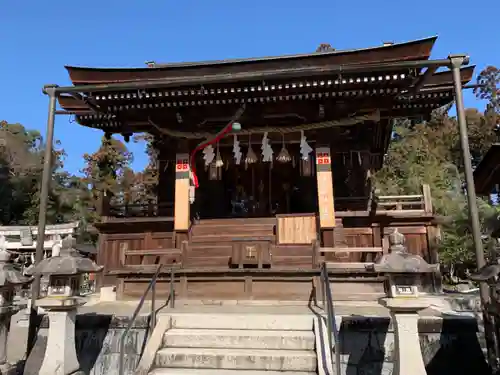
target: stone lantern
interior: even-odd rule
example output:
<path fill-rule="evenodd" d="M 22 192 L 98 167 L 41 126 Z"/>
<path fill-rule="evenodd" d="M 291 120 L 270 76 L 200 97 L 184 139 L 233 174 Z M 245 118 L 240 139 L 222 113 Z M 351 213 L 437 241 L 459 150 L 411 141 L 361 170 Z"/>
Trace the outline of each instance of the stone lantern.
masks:
<path fill-rule="evenodd" d="M 13 300 L 16 287 L 22 286 L 31 282 L 32 278 L 25 277 L 19 270 L 15 269 L 13 264 L 9 263 L 11 255 L 5 248 L 5 239 L 0 236 L 0 374 L 15 374 L 16 368 L 7 363 L 7 349 L 8 333 L 10 329 L 10 324 L 12 315 L 21 310 L 22 306 L 14 306 Z"/>
<path fill-rule="evenodd" d="M 389 237 L 390 252 L 382 257 L 374 266 L 375 272 L 382 273 L 387 276 L 387 293 L 389 298 L 399 298 L 418 297 L 421 283 L 421 279 L 424 274 L 433 273 L 439 271 L 439 264 L 428 264 L 421 256 L 408 253 L 405 241 L 405 236 L 396 229 Z"/>
<path fill-rule="evenodd" d="M 48 288 L 46 297 L 38 300 L 37 304 L 48 312 L 49 320 L 49 327 L 48 340 L 44 359 L 38 375 L 65 375 L 77 373 L 80 368 L 75 349 L 75 323 L 77 308 L 85 303 L 85 299 L 80 296 L 80 285 L 83 273 L 96 273 L 102 271 L 103 266 L 99 266 L 89 259 L 81 256 L 75 248 L 75 239 L 70 235 L 62 241 L 61 249 L 54 247 L 52 257 L 43 260 L 27 272 L 31 275 L 48 276 Z"/>
<path fill-rule="evenodd" d="M 408 253 L 405 243 L 405 237 L 396 229 L 389 237 L 390 253 L 383 256 L 378 263 L 374 265 L 375 272 L 387 275 L 387 297 L 381 299 L 381 303 L 388 308 L 394 325 L 396 356 L 393 375 L 427 375 L 421 351 L 418 330 L 418 312 L 427 308 L 432 304 L 429 300 L 421 297 L 419 291 L 422 275 L 439 271 L 439 264 L 428 264 L 421 256 Z"/>

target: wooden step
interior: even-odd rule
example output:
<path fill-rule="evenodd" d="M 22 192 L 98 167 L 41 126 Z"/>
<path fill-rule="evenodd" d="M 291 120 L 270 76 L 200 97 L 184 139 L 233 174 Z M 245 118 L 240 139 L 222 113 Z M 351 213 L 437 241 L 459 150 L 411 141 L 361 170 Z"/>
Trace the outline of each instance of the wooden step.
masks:
<path fill-rule="evenodd" d="M 254 227 L 252 228 L 259 227 L 272 228 L 277 224 L 274 222 L 271 223 L 267 222 L 252 222 L 248 223 L 242 222 L 235 222 L 229 221 L 225 223 L 201 223 L 193 224 L 193 229 L 196 227 L 203 228 L 214 227 L 218 228 L 231 227 Z"/>
<path fill-rule="evenodd" d="M 246 238 L 250 239 L 257 238 L 268 238 L 273 236 L 268 233 L 236 233 L 232 234 L 222 234 L 206 235 L 202 235 L 192 236 L 191 243 L 220 243 L 218 244 L 227 243 L 231 243 L 234 239 L 239 238 Z"/>
<path fill-rule="evenodd" d="M 215 225 L 248 224 L 276 224 L 276 217 L 265 217 L 263 218 L 239 218 L 217 219 L 204 219 L 199 221 L 196 225 Z"/>
<path fill-rule="evenodd" d="M 188 247 L 188 252 L 187 250 L 188 257 L 192 257 L 196 258 L 201 257 L 210 257 L 227 256 L 231 256 L 232 250 L 232 245 L 209 245 L 207 246 L 203 244 L 198 243 L 197 245 L 201 245 L 202 246 L 191 247 L 193 246 Z"/>
<path fill-rule="evenodd" d="M 312 256 L 314 250 L 311 245 L 290 245 L 282 246 L 278 245 L 273 247 L 271 251 L 273 256 Z"/>
<path fill-rule="evenodd" d="M 312 256 L 272 256 L 272 268 L 289 269 L 312 269 Z"/>
<path fill-rule="evenodd" d="M 274 233 L 274 225 L 265 224 L 261 224 L 237 225 L 229 224 L 231 225 L 204 225 L 200 226 L 196 225 L 192 227 L 191 234 L 192 236 L 217 234 L 248 233 L 267 233 L 271 235 Z"/>
<path fill-rule="evenodd" d="M 232 248 L 232 242 L 230 241 L 222 242 L 215 239 L 211 241 L 194 242 L 190 242 L 188 246 L 190 250 L 191 249 L 195 249 L 214 248 L 222 247 L 227 248 Z"/>
<path fill-rule="evenodd" d="M 328 261 L 326 264 L 329 272 L 347 273 L 351 272 L 355 272 L 364 273 L 364 272 L 371 273 L 375 272 L 374 269 L 374 262 L 336 262 Z"/>
<path fill-rule="evenodd" d="M 188 256 L 184 266 L 187 268 L 221 268 L 228 269 L 229 265 L 230 256 L 217 256 L 195 257 L 190 257 Z"/>

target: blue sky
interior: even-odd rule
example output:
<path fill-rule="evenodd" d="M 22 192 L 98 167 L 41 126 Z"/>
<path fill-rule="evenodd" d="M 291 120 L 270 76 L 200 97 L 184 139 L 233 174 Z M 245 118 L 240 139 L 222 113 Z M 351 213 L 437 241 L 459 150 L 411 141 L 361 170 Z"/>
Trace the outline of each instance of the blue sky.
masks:
<path fill-rule="evenodd" d="M 477 14 L 500 14 L 500 2 L 492 0 L 419 1 L 413 2 L 390 0 L 379 1 L 367 0 L 349 1 L 243 0 L 148 0 L 95 0 L 75 1 L 3 0 L 0 6 L 0 85 L 0 118 L 45 132 L 48 99 L 40 91 L 46 83 L 69 84 L 64 65 L 98 66 L 144 66 L 144 61 L 153 60 L 157 62 L 189 61 L 311 52 L 321 43 L 329 43 L 336 49 L 360 48 L 380 45 L 384 41 L 400 42 L 435 35 L 440 36 L 433 52 L 433 58 L 444 58 L 450 53 L 467 53 L 480 70 L 487 65 L 500 66 L 500 51 L 498 27 L 495 22 L 480 22 Z M 67 116 L 59 116 L 56 122 L 56 138 L 61 141 L 68 154 L 66 168 L 76 174 L 83 166 L 82 153 L 93 152 L 98 146 L 101 132 L 85 128 L 69 122 Z M 142 145 L 129 144 L 135 156 L 134 168 L 141 168 L 146 160 Z M 481 106 L 471 94 L 465 94 L 466 106 Z"/>

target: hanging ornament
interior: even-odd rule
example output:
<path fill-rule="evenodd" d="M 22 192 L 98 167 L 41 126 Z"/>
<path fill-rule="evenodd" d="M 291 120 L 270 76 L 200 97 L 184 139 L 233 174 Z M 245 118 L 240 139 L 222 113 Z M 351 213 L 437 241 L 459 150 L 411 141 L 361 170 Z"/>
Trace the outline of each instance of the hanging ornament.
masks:
<path fill-rule="evenodd" d="M 252 148 L 251 141 L 251 137 L 249 134 L 249 142 L 247 154 L 245 160 L 245 164 L 247 165 L 256 163 L 258 160 L 258 159 L 255 153 Z"/>
<path fill-rule="evenodd" d="M 262 145 L 261 147 L 263 162 L 271 162 L 273 158 L 273 150 L 270 144 L 268 137 L 268 133 L 266 132 L 263 137 L 262 141 Z"/>
<path fill-rule="evenodd" d="M 307 160 L 301 159 L 300 169 L 301 175 L 301 176 L 308 177 L 313 175 L 313 166 L 312 159 L 310 158 Z"/>
<path fill-rule="evenodd" d="M 203 150 L 203 159 L 206 167 L 207 167 L 211 164 L 214 159 L 215 155 L 214 153 L 214 149 L 212 145 L 207 145 Z"/>
<path fill-rule="evenodd" d="M 300 151 L 302 158 L 302 160 L 308 160 L 310 154 L 313 150 L 307 142 L 306 138 L 304 134 L 304 130 L 299 133 L 301 134 L 300 145 Z"/>
<path fill-rule="evenodd" d="M 217 142 L 217 147 L 216 156 L 215 165 L 217 168 L 221 168 L 224 164 L 224 163 L 221 157 L 219 149 L 219 145 Z"/>
<path fill-rule="evenodd" d="M 198 188 L 199 184 L 198 179 L 196 172 L 196 165 L 195 161 L 196 153 L 204 148 L 217 142 L 221 139 L 228 135 L 232 130 L 237 131 L 241 130 L 241 124 L 235 121 L 241 116 L 244 111 L 244 105 L 238 109 L 233 118 L 223 129 L 213 136 L 210 137 L 196 146 L 194 150 L 191 152 L 189 165 L 192 172 L 191 177 L 194 187 Z"/>
<path fill-rule="evenodd" d="M 233 151 L 235 162 L 236 165 L 240 165 L 241 161 L 242 155 L 240 144 L 240 143 L 238 140 L 237 135 L 233 135 Z"/>
<path fill-rule="evenodd" d="M 189 200 L 191 204 L 193 204 L 195 200 L 195 188 L 194 186 L 190 186 L 189 189 Z"/>
<path fill-rule="evenodd" d="M 209 174 L 209 180 L 213 180 L 211 181 L 217 180 L 221 180 L 222 175 L 221 168 L 216 167 L 215 163 L 211 163 L 209 167 L 209 171 L 208 176 Z"/>
<path fill-rule="evenodd" d="M 285 143 L 285 138 L 283 133 L 282 135 L 282 148 L 280 152 L 276 158 L 277 161 L 283 163 L 287 163 L 291 161 L 292 160 L 288 151 L 286 148 Z"/>

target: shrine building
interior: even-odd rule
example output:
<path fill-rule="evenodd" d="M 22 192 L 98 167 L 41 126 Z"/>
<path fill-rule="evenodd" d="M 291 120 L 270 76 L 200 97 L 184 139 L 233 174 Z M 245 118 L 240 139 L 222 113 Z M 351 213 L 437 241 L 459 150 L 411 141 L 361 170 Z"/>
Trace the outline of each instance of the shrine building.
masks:
<path fill-rule="evenodd" d="M 347 50 L 329 50 L 296 55 L 198 62 L 161 64 L 153 62 L 142 68 L 114 68 L 66 67 L 73 86 L 58 94 L 59 114 L 74 115 L 78 125 L 100 130 L 109 137 L 119 134 L 128 139 L 135 133 L 148 133 L 154 136 L 154 146 L 158 154 L 158 182 L 156 199 L 143 207 L 130 202 L 120 202 L 108 192 L 102 192 L 101 221 L 95 224 L 100 233 L 98 262 L 106 267 L 100 285 L 116 285 L 118 297 L 124 299 L 140 297 L 159 264 L 167 265 L 158 282 L 160 293 L 168 293 L 169 268 L 175 266 L 175 293 L 181 299 L 239 300 L 307 300 L 318 291 L 318 266 L 322 260 L 328 261 L 334 297 L 338 299 L 375 299 L 383 295 L 383 279 L 372 271 L 373 262 L 388 251 L 388 236 L 396 228 L 407 237 L 409 251 L 420 254 L 431 263 L 437 261 L 436 238 L 440 235 L 433 212 L 429 186 L 423 186 L 421 193 L 409 196 L 382 196 L 373 189 L 372 177 L 382 166 L 392 138 L 393 124 L 399 117 L 421 122 L 430 119 L 433 111 L 454 101 L 452 71 L 429 59 L 437 37 L 402 43 L 386 43 L 370 48 Z M 461 84 L 471 81 L 475 67 L 464 65 L 460 70 Z M 439 283 L 434 280 L 427 287 L 429 292 L 436 291 Z"/>

